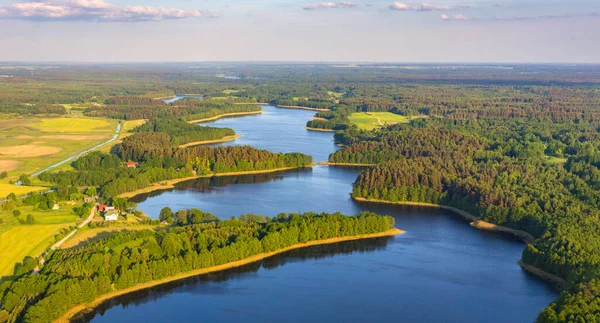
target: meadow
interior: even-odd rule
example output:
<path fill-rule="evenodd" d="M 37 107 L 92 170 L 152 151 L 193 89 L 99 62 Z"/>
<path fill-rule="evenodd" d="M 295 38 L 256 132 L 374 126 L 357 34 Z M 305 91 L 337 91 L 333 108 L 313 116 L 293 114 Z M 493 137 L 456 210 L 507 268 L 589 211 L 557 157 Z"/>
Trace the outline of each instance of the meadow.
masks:
<path fill-rule="evenodd" d="M 386 125 L 391 125 L 399 123 L 408 123 L 410 118 L 389 112 L 358 112 L 356 113 L 352 113 L 348 118 L 350 122 L 356 125 L 361 129 L 370 130 L 382 127 Z"/>
<path fill-rule="evenodd" d="M 37 210 L 32 206 L 23 206 L 18 208 L 22 215 L 16 217 L 11 212 L 4 210 L 0 210 L 0 218 L 4 224 L 0 228 L 0 277 L 12 274 L 16 263 L 21 262 L 25 256 L 38 256 L 55 241 L 54 237 L 62 228 L 66 228 L 74 224 L 78 217 L 71 211 L 75 207 L 81 206 L 81 203 L 72 205 L 65 203 L 60 203 L 60 210 L 49 210 L 45 211 Z M 35 219 L 35 224 L 32 225 L 20 224 L 18 219 L 25 220 L 28 214 L 32 214 Z"/>

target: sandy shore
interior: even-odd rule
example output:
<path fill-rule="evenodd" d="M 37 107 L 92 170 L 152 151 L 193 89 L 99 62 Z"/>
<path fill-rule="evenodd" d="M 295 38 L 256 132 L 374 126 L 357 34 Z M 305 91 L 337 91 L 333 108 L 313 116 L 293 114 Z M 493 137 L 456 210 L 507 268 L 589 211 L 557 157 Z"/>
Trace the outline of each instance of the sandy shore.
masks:
<path fill-rule="evenodd" d="M 535 240 L 533 236 L 527 232 L 506 227 L 490 223 L 479 219 L 473 215 L 465 211 L 453 207 L 429 203 L 415 202 L 392 202 L 383 200 L 369 199 L 358 197 L 353 197 L 354 200 L 364 202 L 388 204 L 405 205 L 422 206 L 439 208 L 449 210 L 459 215 L 465 219 L 471 221 L 470 225 L 475 228 L 483 230 L 496 231 L 509 233 L 520 239 L 527 244 L 531 243 Z"/>
<path fill-rule="evenodd" d="M 348 166 L 353 167 L 351 166 L 362 167 L 371 167 L 377 165 L 375 164 L 369 164 L 351 163 L 336 163 L 330 162 L 324 161 L 326 162 L 319 162 L 318 165 L 329 166 Z"/>
<path fill-rule="evenodd" d="M 315 163 L 301 167 L 288 167 L 264 170 L 220 173 L 187 177 L 162 181 L 160 182 L 165 184 L 156 183 L 144 188 L 139 189 L 135 191 L 123 193 L 118 196 L 119 197 L 128 199 L 134 197 L 138 195 L 155 191 L 165 190 L 174 188 L 174 185 L 178 183 L 194 179 L 203 178 L 245 175 L 268 173 L 295 169 L 315 166 L 317 164 Z"/>
<path fill-rule="evenodd" d="M 334 238 L 312 241 L 305 243 L 301 243 L 290 246 L 277 251 L 258 254 L 245 259 L 207 268 L 199 269 L 183 273 L 170 277 L 141 284 L 125 289 L 106 294 L 87 304 L 80 305 L 73 308 L 54 322 L 67 322 L 80 312 L 93 310 L 96 307 L 109 299 L 136 291 L 179 280 L 195 276 L 224 270 L 245 265 L 251 263 L 282 253 L 292 250 L 311 246 L 329 244 L 347 241 L 393 236 L 405 233 L 405 232 L 396 228 L 387 231 L 378 233 Z"/>
<path fill-rule="evenodd" d="M 218 139 L 192 142 L 184 144 L 178 146 L 178 148 L 185 148 L 193 146 L 211 144 L 225 142 L 232 141 L 242 136 L 240 135 L 242 134 L 235 134 L 237 135 L 228 136 Z"/>
<path fill-rule="evenodd" d="M 321 111 L 323 112 L 328 111 L 332 111 L 328 109 L 319 108 L 315 108 L 300 106 L 289 106 L 281 105 L 277 105 L 275 106 L 281 108 L 294 109 L 298 109 L 314 111 Z"/>
<path fill-rule="evenodd" d="M 525 263 L 521 260 L 518 261 L 519 265 L 526 271 L 532 274 L 550 282 L 555 285 L 562 289 L 566 288 L 566 281 L 560 277 L 553 274 L 547 272 L 537 267 Z"/>
<path fill-rule="evenodd" d="M 239 116 L 248 115 L 261 114 L 263 110 L 259 110 L 257 111 L 239 112 L 222 114 L 207 118 L 200 119 L 188 121 L 187 122 L 192 124 L 205 122 L 212 121 L 222 118 L 227 117 Z"/>
<path fill-rule="evenodd" d="M 332 129 L 328 129 L 314 128 L 305 126 L 304 128 L 307 130 L 311 131 L 326 132 L 335 132 L 337 131 Z"/>

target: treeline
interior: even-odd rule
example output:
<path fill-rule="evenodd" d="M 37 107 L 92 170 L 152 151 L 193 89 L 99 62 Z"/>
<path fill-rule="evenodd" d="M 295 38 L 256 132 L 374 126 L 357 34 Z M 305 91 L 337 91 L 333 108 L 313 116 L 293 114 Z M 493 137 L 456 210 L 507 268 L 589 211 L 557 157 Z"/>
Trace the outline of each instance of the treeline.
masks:
<path fill-rule="evenodd" d="M 193 125 L 181 120 L 169 118 L 171 119 L 156 119 L 139 126 L 132 130 L 132 132 L 141 133 L 166 133 L 170 138 L 171 145 L 175 147 L 186 143 L 202 141 L 220 139 L 227 136 L 231 136 L 235 135 L 235 131 L 230 128 L 218 128 L 214 127 Z"/>
<path fill-rule="evenodd" d="M 311 156 L 298 153 L 272 153 L 266 150 L 261 150 L 246 146 L 216 147 L 206 147 L 200 146 L 185 148 L 171 148 L 171 144 L 166 133 L 139 133 L 125 139 L 119 150 L 121 158 L 117 156 L 98 152 L 94 152 L 83 156 L 73 163 L 76 171 L 45 172 L 39 176 L 40 179 L 62 186 L 90 186 L 99 187 L 99 195 L 106 200 L 124 193 L 147 187 L 152 184 L 167 180 L 206 174 L 304 167 L 312 163 Z M 139 167 L 133 168 L 125 167 L 124 163 L 131 160 L 139 162 Z M 148 142 L 139 140 L 142 136 L 138 135 L 144 135 Z M 162 141 L 156 138 L 162 137 Z"/>
<path fill-rule="evenodd" d="M 174 161 L 176 165 L 189 165 L 200 174 L 210 172 L 216 173 L 271 169 L 287 167 L 303 167 L 312 164 L 312 156 L 296 153 L 273 153 L 266 150 L 262 150 L 247 146 L 221 146 L 215 147 L 197 146 L 185 148 L 170 148 L 170 142 L 163 138 L 159 138 L 159 133 L 148 133 L 143 136 L 132 136 L 125 138 L 123 142 L 118 149 L 118 153 L 122 160 L 145 161 L 159 160 L 159 164 L 167 161 Z"/>
<path fill-rule="evenodd" d="M 215 101 L 208 101 L 200 99 L 185 99 L 174 102 L 177 105 L 166 105 L 162 100 L 149 100 L 153 103 L 148 105 L 142 103 L 148 100 L 143 98 L 139 98 L 140 104 L 138 105 L 125 104 L 121 105 L 116 103 L 103 106 L 95 106 L 84 109 L 84 115 L 94 117 L 101 117 L 127 120 L 148 119 L 156 120 L 168 118 L 176 118 L 185 121 L 189 121 L 207 118 L 226 113 L 248 112 L 261 111 L 260 106 L 249 104 L 237 104 Z M 134 99 L 133 102 L 138 102 Z"/>
<path fill-rule="evenodd" d="M 600 276 L 600 207 L 598 176 L 600 138 L 594 124 L 575 122 L 554 123 L 546 119 L 527 118 L 454 120 L 435 119 L 413 121 L 408 125 L 398 125 L 379 131 L 368 132 L 350 131 L 336 135 L 336 140 L 343 140 L 350 144 L 330 155 L 330 162 L 369 163 L 378 165 L 362 171 L 354 184 L 352 196 L 396 202 L 423 202 L 452 206 L 470 213 L 485 221 L 529 232 L 537 239 L 523 251 L 523 261 L 565 279 L 568 283 L 567 289 L 556 302 L 542 312 L 539 319 L 544 322 L 571 321 L 589 321 L 599 315 L 597 282 Z M 558 158 L 567 158 L 564 166 Z"/>
<path fill-rule="evenodd" d="M 273 100 L 269 102 L 271 105 L 288 106 L 297 106 L 313 108 L 324 109 L 332 109 L 337 104 L 328 100 L 287 100 L 279 99 L 277 100 Z"/>
<path fill-rule="evenodd" d="M 37 104 L 22 104 L 16 103 L 4 102 L 0 104 L 0 114 L 16 114 L 25 116 L 30 115 L 48 115 L 50 114 L 63 115 L 67 113 L 67 110 L 62 105 L 44 104 L 43 103 Z"/>
<path fill-rule="evenodd" d="M 281 214 L 273 219 L 251 216 L 154 231 L 148 230 L 114 234 L 108 238 L 76 248 L 54 251 L 37 275 L 25 275 L 0 284 L 1 303 L 0 318 L 1 322 L 50 322 L 60 317 L 76 305 L 87 303 L 102 295 L 151 281 L 165 278 L 198 269 L 211 267 L 247 258 L 261 253 L 275 251 L 295 244 L 332 238 L 384 232 L 394 227 L 394 218 L 367 213 L 352 217 L 339 214 L 325 214 L 306 213 L 302 214 Z"/>

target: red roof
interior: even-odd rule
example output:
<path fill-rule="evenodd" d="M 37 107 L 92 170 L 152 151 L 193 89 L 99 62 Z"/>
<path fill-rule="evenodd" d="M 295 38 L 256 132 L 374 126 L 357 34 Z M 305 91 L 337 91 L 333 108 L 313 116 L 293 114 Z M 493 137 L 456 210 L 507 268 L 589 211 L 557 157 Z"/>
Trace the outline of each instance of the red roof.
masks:
<path fill-rule="evenodd" d="M 128 167 L 137 167 L 138 165 L 138 163 L 137 162 L 129 161 L 131 162 L 127 162 L 126 165 Z"/>

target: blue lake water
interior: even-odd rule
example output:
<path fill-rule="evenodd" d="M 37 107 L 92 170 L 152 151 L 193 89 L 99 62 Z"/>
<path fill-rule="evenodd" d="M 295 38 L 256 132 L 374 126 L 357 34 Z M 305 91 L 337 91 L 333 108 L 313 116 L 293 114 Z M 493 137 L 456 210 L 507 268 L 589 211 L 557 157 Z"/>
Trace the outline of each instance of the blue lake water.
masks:
<path fill-rule="evenodd" d="M 244 267 L 176 282 L 113 299 L 82 319 L 97 322 L 177 322 L 188 321 L 247 322 L 274 321 L 290 322 L 373 321 L 440 322 L 532 322 L 540 311 L 559 295 L 548 284 L 524 272 L 517 263 L 525 246 L 520 242 L 504 235 L 476 230 L 451 212 L 428 208 L 358 203 L 350 199 L 349 192 L 360 169 L 318 166 L 313 168 L 276 173 L 194 180 L 179 184 L 174 190 L 150 193 L 136 198 L 139 208 L 155 218 L 162 207 L 169 206 L 175 210 L 194 207 L 210 212 L 222 218 L 248 213 L 255 213 L 273 216 L 281 212 L 325 211 L 352 214 L 367 210 L 394 216 L 397 224 L 406 234 L 393 237 L 307 248 L 286 253 Z M 243 137 L 223 145 L 250 145 L 278 152 L 298 151 L 313 155 L 316 161 L 325 161 L 328 154 L 336 149 L 331 133 L 311 132 L 302 128 L 314 112 L 263 107 L 264 114 L 218 120 L 207 124 L 232 128 Z"/>

